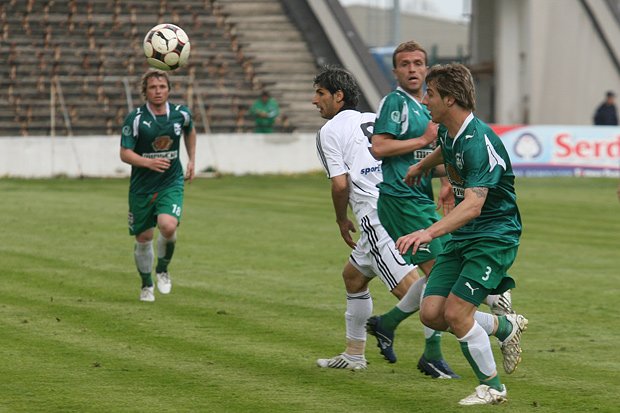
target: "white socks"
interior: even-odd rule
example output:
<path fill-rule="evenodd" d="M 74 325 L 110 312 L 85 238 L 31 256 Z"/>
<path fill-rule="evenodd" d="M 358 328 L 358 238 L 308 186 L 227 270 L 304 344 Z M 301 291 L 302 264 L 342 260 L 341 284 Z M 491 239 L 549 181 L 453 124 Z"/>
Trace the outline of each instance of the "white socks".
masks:
<path fill-rule="evenodd" d="M 170 242 L 176 242 L 176 231 L 171 235 L 173 236 L 168 239 L 164 237 L 161 233 L 159 233 L 157 241 L 157 248 L 158 258 L 161 258 L 166 256 L 166 252 L 167 244 Z"/>
<path fill-rule="evenodd" d="M 396 305 L 397 308 L 403 312 L 409 314 L 413 313 L 419 310 L 422 297 L 426 283 L 426 277 L 421 277 L 412 284 L 409 289 L 400 301 Z"/>
<path fill-rule="evenodd" d="M 490 341 L 488 335 L 480 325 L 474 320 L 474 325 L 466 335 L 461 338 L 457 338 L 463 348 L 465 344 L 467 350 L 463 349 L 464 354 L 470 363 L 473 363 L 472 367 L 478 369 L 484 376 L 489 377 L 496 373 L 496 366 L 491 347 Z"/>
<path fill-rule="evenodd" d="M 366 331 L 365 327 L 367 319 L 372 315 L 373 304 L 369 289 L 359 293 L 347 293 L 347 302 L 345 315 L 346 333 L 346 338 L 350 340 L 362 341 L 366 341 Z"/>
<path fill-rule="evenodd" d="M 134 252 L 134 257 L 137 269 L 140 273 L 144 274 L 148 274 L 152 273 L 154 256 L 152 245 L 152 241 L 148 241 L 143 243 L 137 242 L 135 243 Z"/>

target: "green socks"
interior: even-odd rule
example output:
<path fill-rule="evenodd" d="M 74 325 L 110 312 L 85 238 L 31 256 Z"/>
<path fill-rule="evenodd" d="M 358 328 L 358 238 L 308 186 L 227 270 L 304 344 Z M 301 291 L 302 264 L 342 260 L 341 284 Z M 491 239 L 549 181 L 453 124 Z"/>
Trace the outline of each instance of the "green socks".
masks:
<path fill-rule="evenodd" d="M 414 313 L 406 313 L 401 310 L 395 306 L 385 314 L 381 316 L 381 324 L 382 328 L 389 330 L 394 331 L 401 322 L 407 318 Z"/>
<path fill-rule="evenodd" d="M 424 357 L 428 360 L 439 360 L 443 359 L 441 348 L 441 332 L 435 331 L 431 336 L 426 338 L 425 341 Z"/>
<path fill-rule="evenodd" d="M 154 285 L 152 278 L 151 273 L 141 273 L 140 271 L 140 276 L 142 280 L 142 288 L 146 287 L 150 287 Z"/>
<path fill-rule="evenodd" d="M 498 327 L 496 332 L 495 335 L 500 341 L 505 341 L 505 339 L 509 336 L 512 331 L 513 325 L 507 320 L 506 316 L 498 316 Z"/>

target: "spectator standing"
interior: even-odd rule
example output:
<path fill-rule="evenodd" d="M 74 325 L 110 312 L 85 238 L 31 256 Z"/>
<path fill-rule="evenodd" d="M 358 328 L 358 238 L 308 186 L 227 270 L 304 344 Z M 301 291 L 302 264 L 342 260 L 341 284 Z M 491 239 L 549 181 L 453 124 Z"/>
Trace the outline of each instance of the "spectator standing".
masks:
<path fill-rule="evenodd" d="M 595 125 L 605 125 L 618 126 L 618 115 L 617 108 L 615 102 L 615 93 L 611 91 L 606 92 L 606 97 L 605 101 L 600 104 L 596 110 L 593 121 Z"/>

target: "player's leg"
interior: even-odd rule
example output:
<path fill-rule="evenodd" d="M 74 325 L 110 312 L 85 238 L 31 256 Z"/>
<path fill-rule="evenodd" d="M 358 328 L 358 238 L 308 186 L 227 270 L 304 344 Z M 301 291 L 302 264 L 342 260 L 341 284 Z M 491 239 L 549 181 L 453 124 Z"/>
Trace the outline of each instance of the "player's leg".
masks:
<path fill-rule="evenodd" d="M 433 205 L 418 205 L 407 199 L 380 195 L 378 206 L 378 214 L 381 223 L 389 234 L 392 240 L 420 228 L 425 228 L 431 225 L 439 219 Z M 441 353 L 441 333 L 424 327 L 425 341 L 425 354 L 420 358 L 418 366 L 420 370 L 434 377 L 441 377 L 439 373 L 434 373 L 445 366 L 445 376 L 458 377 L 446 364 Z M 438 255 L 443 249 L 444 238 L 434 240 L 414 256 L 409 252 L 402 257 L 408 264 L 419 265 L 425 274 L 429 274 Z M 369 321 L 368 330 L 371 334 L 375 331 L 380 331 L 387 336 L 391 336 L 393 341 L 394 332 L 397 327 L 407 316 L 395 307 L 386 313 L 379 316 L 372 317 Z M 436 361 L 437 366 L 442 366 L 437 370 L 428 361 Z M 415 287 L 422 287 L 422 281 Z M 412 291 L 412 295 L 417 293 Z"/>
<path fill-rule="evenodd" d="M 365 350 L 366 340 L 365 322 L 372 313 L 372 298 L 368 288 L 368 284 L 371 278 L 365 275 L 362 271 L 368 271 L 368 267 L 362 266 L 363 254 L 357 254 L 357 262 L 355 261 L 356 249 L 350 259 L 345 266 L 342 274 L 346 292 L 346 310 L 345 315 L 346 347 L 344 352 L 334 357 L 327 359 L 317 359 L 317 366 L 325 368 L 336 368 L 358 370 L 366 368 Z"/>
<path fill-rule="evenodd" d="M 393 240 L 381 224 L 377 212 L 373 211 L 361 219 L 360 223 L 361 237 L 357 249 L 364 252 L 363 260 L 368 263 L 373 274 L 377 274 L 384 284 L 400 301 L 389 314 L 390 324 L 387 329 L 383 330 L 380 316 L 370 317 L 366 326 L 367 331 L 377 339 L 377 345 L 385 359 L 392 363 L 396 362 L 396 356 L 393 349 L 393 330 L 398 324 L 419 309 L 420 296 L 419 289 L 424 283 L 418 284 L 418 294 L 413 291 L 409 293 L 411 287 L 419 278 L 415 266 L 406 263 L 396 249 Z"/>
<path fill-rule="evenodd" d="M 445 303 L 444 318 L 453 334 L 457 337 L 464 355 L 480 383 L 473 394 L 463 399 L 459 403 L 463 405 L 482 404 L 496 404 L 503 403 L 506 399 L 506 388 L 502 383 L 498 374 L 488 334 L 474 318 L 478 306 L 485 298 L 489 291 L 482 285 L 466 278 L 459 278 L 452 290 Z"/>
<path fill-rule="evenodd" d="M 153 262 L 154 256 L 152 242 L 154 230 L 150 229 L 136 236 L 136 242 L 134 248 L 134 258 L 136 266 L 142 281 L 141 289 L 140 300 L 150 302 L 154 301 L 154 287 L 152 277 Z"/>
<path fill-rule="evenodd" d="M 434 378 L 460 378 L 449 366 L 445 360 L 442 352 L 441 345 L 442 334 L 443 330 L 439 330 L 423 325 L 423 329 L 425 340 L 424 352 L 418 361 L 418 368 L 421 372 Z M 435 258 L 418 265 L 427 274 L 429 275 L 435 263 Z"/>
<path fill-rule="evenodd" d="M 159 231 L 159 235 L 157 241 L 157 262 L 156 273 L 158 290 L 163 294 L 170 293 L 172 285 L 171 278 L 168 271 L 168 267 L 172 259 L 176 246 L 177 232 L 177 228 L 180 222 L 183 206 L 183 188 L 172 188 L 160 193 L 157 202 L 157 224 Z"/>
<path fill-rule="evenodd" d="M 153 238 L 155 221 L 154 216 L 154 209 L 150 196 L 138 196 L 129 194 L 129 212 L 128 221 L 130 234 L 135 236 L 134 255 L 135 264 L 141 278 L 141 288 L 140 301 L 154 301 L 152 273 L 154 256 L 152 242 Z"/>

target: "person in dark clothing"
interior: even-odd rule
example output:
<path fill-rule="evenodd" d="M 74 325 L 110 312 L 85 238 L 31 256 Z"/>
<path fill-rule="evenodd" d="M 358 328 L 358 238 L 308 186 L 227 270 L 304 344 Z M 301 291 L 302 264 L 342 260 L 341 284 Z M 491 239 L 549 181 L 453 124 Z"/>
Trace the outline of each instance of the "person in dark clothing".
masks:
<path fill-rule="evenodd" d="M 606 94 L 606 100 L 600 104 L 595 113 L 594 118 L 594 125 L 618 125 L 618 114 L 617 109 L 615 103 L 615 93 L 609 90 Z"/>

